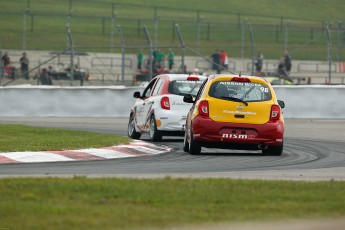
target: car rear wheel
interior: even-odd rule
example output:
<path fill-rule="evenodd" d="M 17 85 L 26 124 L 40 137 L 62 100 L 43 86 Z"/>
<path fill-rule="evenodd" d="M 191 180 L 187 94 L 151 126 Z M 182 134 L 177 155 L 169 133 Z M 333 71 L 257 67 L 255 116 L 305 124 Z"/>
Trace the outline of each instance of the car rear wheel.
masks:
<path fill-rule="evenodd" d="M 193 134 L 192 125 L 190 127 L 190 135 L 189 150 L 190 154 L 195 155 L 197 155 L 201 153 L 201 147 L 200 143 L 194 140 L 193 138 Z"/>
<path fill-rule="evenodd" d="M 135 122 L 133 114 L 131 114 L 129 119 L 128 126 L 128 136 L 133 139 L 140 139 L 141 135 L 141 133 L 137 132 L 136 133 L 135 126 Z"/>
<path fill-rule="evenodd" d="M 189 151 L 189 144 L 187 140 L 187 131 L 186 129 L 184 136 L 184 138 L 183 151 L 188 153 Z"/>
<path fill-rule="evenodd" d="M 162 139 L 162 135 L 160 131 L 157 129 L 156 120 L 154 115 L 152 115 L 150 121 L 150 128 L 149 133 L 151 141 L 160 141 Z"/>
<path fill-rule="evenodd" d="M 270 146 L 266 149 L 262 150 L 263 155 L 268 156 L 281 156 L 283 152 L 283 144 L 280 146 Z"/>

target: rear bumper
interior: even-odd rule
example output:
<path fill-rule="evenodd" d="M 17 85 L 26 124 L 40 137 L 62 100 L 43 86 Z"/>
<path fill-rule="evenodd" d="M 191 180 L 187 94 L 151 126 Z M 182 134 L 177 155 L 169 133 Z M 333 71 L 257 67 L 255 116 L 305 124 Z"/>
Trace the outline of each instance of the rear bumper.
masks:
<path fill-rule="evenodd" d="M 284 123 L 280 120 L 259 125 L 253 124 L 247 124 L 224 122 L 216 122 L 209 118 L 205 118 L 201 116 L 198 116 L 193 119 L 192 127 L 193 125 L 193 140 L 200 142 L 201 146 L 210 147 L 218 147 L 244 149 L 258 149 L 258 145 L 273 146 L 280 146 L 283 144 L 284 128 Z"/>
<path fill-rule="evenodd" d="M 175 132 L 174 131 L 184 132 L 185 128 L 186 119 L 186 115 L 188 111 L 184 111 L 174 110 L 175 111 L 169 110 L 162 110 L 158 111 L 155 111 L 155 116 L 157 124 L 157 129 L 161 131 Z"/>

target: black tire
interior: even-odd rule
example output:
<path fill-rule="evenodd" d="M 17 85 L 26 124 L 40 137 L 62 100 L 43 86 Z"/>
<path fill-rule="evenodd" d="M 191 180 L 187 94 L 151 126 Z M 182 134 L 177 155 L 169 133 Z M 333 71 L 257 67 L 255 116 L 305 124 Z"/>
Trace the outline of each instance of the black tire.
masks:
<path fill-rule="evenodd" d="M 152 115 L 150 119 L 150 128 L 149 133 L 151 141 L 152 141 L 156 142 L 161 140 L 162 138 L 162 133 L 157 129 L 156 120 L 154 115 Z"/>
<path fill-rule="evenodd" d="M 137 132 L 135 129 L 135 123 L 134 119 L 133 114 L 131 114 L 129 119 L 128 126 L 128 137 L 132 138 L 133 139 L 140 139 L 141 135 L 141 133 Z"/>
<path fill-rule="evenodd" d="M 186 129 L 184 136 L 184 138 L 183 151 L 189 153 L 189 144 L 187 140 L 187 131 Z"/>
<path fill-rule="evenodd" d="M 201 153 L 201 147 L 200 143 L 194 140 L 193 138 L 193 134 L 192 125 L 190 127 L 190 135 L 189 150 L 190 154 L 195 155 L 197 155 Z"/>
<path fill-rule="evenodd" d="M 265 156 L 281 156 L 283 152 L 283 144 L 280 146 L 271 146 L 266 149 L 262 150 L 262 154 Z"/>

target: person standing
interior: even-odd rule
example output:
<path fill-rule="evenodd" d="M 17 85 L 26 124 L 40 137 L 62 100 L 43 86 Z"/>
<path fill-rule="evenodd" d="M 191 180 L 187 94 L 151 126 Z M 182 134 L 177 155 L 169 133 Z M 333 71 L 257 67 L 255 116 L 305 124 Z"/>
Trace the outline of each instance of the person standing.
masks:
<path fill-rule="evenodd" d="M 24 53 L 23 51 L 22 56 L 19 61 L 21 65 L 21 76 L 24 76 L 25 79 L 29 79 L 29 72 L 28 74 L 29 66 L 29 60 L 25 51 Z"/>
<path fill-rule="evenodd" d="M 214 53 L 211 55 L 213 63 L 212 64 L 212 70 L 216 70 L 218 75 L 220 72 L 220 55 L 218 49 L 216 49 Z"/>
<path fill-rule="evenodd" d="M 290 58 L 288 50 L 286 48 L 284 55 L 284 61 L 285 71 L 288 76 L 291 70 L 292 65 L 291 62 L 291 58 Z"/>
<path fill-rule="evenodd" d="M 10 58 L 7 51 L 6 51 L 2 57 L 1 59 L 2 65 L 4 68 L 5 68 L 10 65 Z"/>
<path fill-rule="evenodd" d="M 262 71 L 263 63 L 263 61 L 264 57 L 261 51 L 259 51 L 257 55 L 256 62 L 255 61 L 256 71 L 258 75 L 259 73 L 259 76 Z"/>
<path fill-rule="evenodd" d="M 152 65 L 153 69 L 156 69 L 157 67 L 157 62 L 156 64 L 157 58 L 157 54 L 158 54 L 157 50 L 153 50 L 152 55 Z"/>
<path fill-rule="evenodd" d="M 140 70 L 142 69 L 143 56 L 143 52 L 142 49 L 140 49 L 137 55 L 137 69 Z"/>
<path fill-rule="evenodd" d="M 164 65 L 165 53 L 159 49 L 158 50 L 156 58 L 156 62 L 157 68 L 162 69 L 160 68 L 164 68 Z"/>
<path fill-rule="evenodd" d="M 169 71 L 171 71 L 173 67 L 174 63 L 174 57 L 175 55 L 173 51 L 171 50 L 173 49 L 169 49 L 168 60 L 169 67 Z"/>
<path fill-rule="evenodd" d="M 10 78 L 14 79 L 14 69 L 11 65 L 11 61 L 7 51 L 6 51 L 2 57 L 1 58 L 1 66 L 2 70 L 1 72 L 2 76 L 6 76 Z"/>
<path fill-rule="evenodd" d="M 40 72 L 39 81 L 41 84 L 42 85 L 53 85 L 51 77 L 46 68 L 43 68 L 41 74 Z"/>

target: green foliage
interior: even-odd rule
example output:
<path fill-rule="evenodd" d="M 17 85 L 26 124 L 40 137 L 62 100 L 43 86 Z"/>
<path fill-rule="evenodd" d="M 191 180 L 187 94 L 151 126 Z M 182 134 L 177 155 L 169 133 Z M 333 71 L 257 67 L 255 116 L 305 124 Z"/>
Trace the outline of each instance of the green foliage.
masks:
<path fill-rule="evenodd" d="M 187 46 L 207 56 L 216 48 L 227 50 L 231 57 L 242 57 L 242 25 L 245 19 L 252 25 L 256 50 L 260 50 L 265 54 L 265 58 L 278 59 L 284 51 L 286 42 L 294 59 L 319 60 L 327 60 L 327 37 L 324 31 L 323 21 L 327 21 L 333 24 L 332 36 L 333 52 L 341 59 L 345 59 L 345 52 L 344 45 L 338 44 L 338 21 L 344 21 L 344 15 L 341 7 L 343 0 L 324 1 L 320 0 L 306 0 L 302 1 L 292 0 L 252 0 L 240 1 L 234 0 L 226 1 L 220 0 L 208 1 L 192 0 L 188 1 L 178 0 L 151 0 L 147 1 L 137 0 L 128 1 L 124 0 L 81 0 L 61 1 L 49 0 L 21 1 L 4 0 L 0 2 L 0 29 L 7 32 L 0 34 L 0 48 L 7 49 L 18 49 L 22 48 L 24 10 L 28 9 L 26 20 L 26 49 L 53 50 L 64 50 L 67 44 L 66 25 L 68 21 L 68 15 L 71 15 L 71 28 L 77 48 L 81 51 L 88 51 L 109 52 L 111 29 L 111 15 L 115 14 L 114 33 L 114 45 L 118 47 L 121 43 L 115 26 L 120 25 L 124 34 L 127 47 L 126 52 L 135 53 L 136 49 L 127 48 L 131 46 L 148 46 L 142 28 L 145 24 L 151 34 L 151 38 L 158 46 L 175 47 L 180 44 L 174 28 L 175 22 L 179 25 Z M 244 48 L 244 57 L 248 58 L 252 57 L 250 38 L 248 30 L 245 25 Z M 156 35 L 154 19 L 158 19 L 158 30 Z M 197 26 L 198 17 L 200 21 L 200 30 Z M 285 28 L 288 24 L 288 34 Z M 175 48 L 178 56 L 179 49 Z M 340 28 L 344 29 L 344 24 Z"/>
<path fill-rule="evenodd" d="M 129 138 L 108 134 L 101 134 L 82 131 L 68 130 L 53 128 L 40 128 L 21 125 L 5 124 L 0 124 L 0 152 L 32 151 L 57 150 L 74 149 L 109 146 L 131 142 Z"/>
<path fill-rule="evenodd" d="M 265 220 L 340 217 L 345 216 L 345 184 L 341 182 L 286 182 L 220 179 L 173 179 L 169 178 L 157 179 L 116 179 L 112 178 L 100 179 L 91 179 L 80 177 L 66 179 L 50 178 L 35 179 L 31 178 L 9 178 L 0 180 L 0 195 L 3 199 L 0 203 L 0 211 L 1 227 L 8 227 L 12 229 L 131 229 L 168 228 L 184 225 L 202 223 L 231 222 Z"/>

